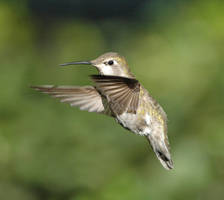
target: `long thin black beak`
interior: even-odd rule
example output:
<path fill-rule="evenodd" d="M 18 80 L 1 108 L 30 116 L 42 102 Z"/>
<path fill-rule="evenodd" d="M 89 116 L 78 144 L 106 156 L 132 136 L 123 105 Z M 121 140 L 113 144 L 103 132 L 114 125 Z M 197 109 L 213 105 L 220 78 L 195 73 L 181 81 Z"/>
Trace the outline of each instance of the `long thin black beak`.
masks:
<path fill-rule="evenodd" d="M 72 62 L 61 64 L 59 65 L 61 66 L 74 65 L 80 65 L 84 64 L 89 65 L 92 63 L 88 61 L 80 61 L 78 62 Z"/>

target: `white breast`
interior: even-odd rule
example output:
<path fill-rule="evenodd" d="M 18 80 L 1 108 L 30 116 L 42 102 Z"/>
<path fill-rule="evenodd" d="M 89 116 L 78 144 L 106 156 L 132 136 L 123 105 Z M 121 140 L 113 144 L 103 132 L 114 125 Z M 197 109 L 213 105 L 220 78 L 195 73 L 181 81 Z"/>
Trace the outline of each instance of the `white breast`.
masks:
<path fill-rule="evenodd" d="M 122 115 L 117 116 L 117 120 L 126 128 L 130 129 L 133 132 L 140 135 L 147 135 L 151 133 L 151 118 L 149 114 L 146 114 L 143 119 L 139 119 L 136 114 L 126 113 L 120 114 Z M 145 122 L 145 126 L 142 127 L 141 121 L 144 120 Z"/>
<path fill-rule="evenodd" d="M 136 114 L 126 113 L 124 113 L 122 114 L 118 116 L 117 115 L 117 120 L 126 128 L 131 129 L 133 132 L 136 128 L 135 125 L 136 127 L 137 118 Z"/>

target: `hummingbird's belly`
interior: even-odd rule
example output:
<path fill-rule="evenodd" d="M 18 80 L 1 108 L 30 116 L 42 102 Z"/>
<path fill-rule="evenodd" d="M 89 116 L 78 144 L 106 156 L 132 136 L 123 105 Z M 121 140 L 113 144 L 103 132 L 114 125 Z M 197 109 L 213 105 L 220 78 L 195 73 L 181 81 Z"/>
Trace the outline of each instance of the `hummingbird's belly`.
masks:
<path fill-rule="evenodd" d="M 146 135 L 150 134 L 151 130 L 151 118 L 149 113 L 145 113 L 145 115 L 141 116 L 143 115 L 128 113 L 124 113 L 122 114 L 117 116 L 117 120 L 123 127 L 128 129 L 133 132 L 140 135 Z"/>

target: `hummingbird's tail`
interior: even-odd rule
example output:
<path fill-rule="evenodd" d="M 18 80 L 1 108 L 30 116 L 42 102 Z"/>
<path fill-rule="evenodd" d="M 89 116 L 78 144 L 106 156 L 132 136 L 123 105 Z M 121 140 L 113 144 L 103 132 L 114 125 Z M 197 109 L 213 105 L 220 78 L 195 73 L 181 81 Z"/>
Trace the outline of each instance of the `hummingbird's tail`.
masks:
<path fill-rule="evenodd" d="M 150 134 L 146 136 L 146 137 L 150 144 L 157 157 L 163 166 L 164 168 L 168 170 L 173 169 L 173 162 L 171 158 L 171 155 L 169 151 L 169 145 L 167 140 L 165 139 L 161 139 L 160 137 L 156 137 L 156 135 Z"/>

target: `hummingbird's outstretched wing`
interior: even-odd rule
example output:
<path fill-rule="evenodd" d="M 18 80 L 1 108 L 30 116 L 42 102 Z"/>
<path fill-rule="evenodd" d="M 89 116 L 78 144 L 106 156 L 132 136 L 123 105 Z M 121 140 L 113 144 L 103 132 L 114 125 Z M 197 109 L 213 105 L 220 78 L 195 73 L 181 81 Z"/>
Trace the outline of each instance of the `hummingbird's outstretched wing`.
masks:
<path fill-rule="evenodd" d="M 34 86 L 30 87 L 34 89 L 50 95 L 56 98 L 60 98 L 60 102 L 68 103 L 72 106 L 77 106 L 82 110 L 86 110 L 90 112 L 96 112 L 100 113 L 105 111 L 104 106 L 102 102 L 102 98 L 98 92 L 94 87 L 90 86 L 78 87 L 80 86 L 61 86 L 45 85 L 43 86 Z"/>
<path fill-rule="evenodd" d="M 96 89 L 104 96 L 106 97 L 109 103 L 111 108 L 114 113 L 119 115 L 125 112 L 131 113 L 135 114 L 137 110 L 138 106 L 139 98 L 140 86 L 139 82 L 135 79 L 126 78 L 124 77 L 114 76 L 96 75 L 92 75 L 91 77 L 93 81 L 94 81 L 96 85 Z"/>

